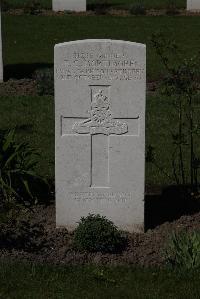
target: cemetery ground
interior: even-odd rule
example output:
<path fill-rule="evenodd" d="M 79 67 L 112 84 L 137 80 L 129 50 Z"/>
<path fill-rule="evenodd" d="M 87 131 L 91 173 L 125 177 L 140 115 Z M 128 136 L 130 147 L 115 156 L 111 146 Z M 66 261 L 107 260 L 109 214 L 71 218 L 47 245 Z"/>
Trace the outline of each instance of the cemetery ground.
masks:
<path fill-rule="evenodd" d="M 103 298 L 107 299 L 112 298 L 120 299 L 123 298 L 146 299 L 150 298 L 157 299 L 175 298 L 180 299 L 199 299 L 199 271 L 188 274 L 181 272 L 172 272 L 167 270 L 163 270 L 134 268 L 130 266 L 114 267 L 81 266 L 67 267 L 38 266 L 26 264 L 14 264 L 6 263 L 1 263 L 0 266 L 2 270 L 0 274 L 0 294 L 1 298 L 16 298 L 23 299 L 27 298 L 34 299 L 40 299 L 47 298 L 51 299 L 60 298 L 79 298 L 98 299 Z"/>
<path fill-rule="evenodd" d="M 43 16 L 11 16 L 4 14 L 3 19 L 4 51 L 5 59 L 5 76 L 7 81 L 0 86 L 0 109 L 3 113 L 0 119 L 0 129 L 16 128 L 17 141 L 26 140 L 34 147 L 38 149 L 40 155 L 37 173 L 48 179 L 52 185 L 51 192 L 48 198 L 43 195 L 43 204 L 34 206 L 31 210 L 16 206 L 13 210 L 6 225 L 1 226 L 2 231 L 10 232 L 11 242 L 1 243 L 1 251 L 0 298 L 63 298 L 67 292 L 67 298 L 134 298 L 159 298 L 192 298 L 196 299 L 200 297 L 199 282 L 199 272 L 186 273 L 176 272 L 165 269 L 163 250 L 172 231 L 180 231 L 184 229 L 191 231 L 200 230 L 200 215 L 198 207 L 189 207 L 186 212 L 182 206 L 182 201 L 176 188 L 167 187 L 173 184 L 165 175 L 151 164 L 146 163 L 146 221 L 147 231 L 143 234 L 130 234 L 128 245 L 125 251 L 119 254 L 108 254 L 77 252 L 73 249 L 72 242 L 73 235 L 62 229 L 55 230 L 54 185 L 54 101 L 52 95 L 38 95 L 37 86 L 34 73 L 38 68 L 52 67 L 53 61 L 53 45 L 58 42 L 88 38 L 108 38 L 135 41 L 147 44 L 147 77 L 148 81 L 147 104 L 146 143 L 154 146 L 156 150 L 156 159 L 167 173 L 171 172 L 171 160 L 172 144 L 170 140 L 169 123 L 172 130 L 176 123 L 176 119 L 170 99 L 161 95 L 157 87 L 164 75 L 164 70 L 150 43 L 149 38 L 158 28 L 176 41 L 181 48 L 184 57 L 190 57 L 199 50 L 199 35 L 200 21 L 199 17 L 131 17 L 85 16 L 61 16 L 55 17 Z M 2 224 L 5 219 L 5 214 L 1 213 Z M 197 110 L 200 103 L 197 101 Z"/>
<path fill-rule="evenodd" d="M 123 8 L 128 9 L 132 7 L 133 5 L 137 5 L 139 1 L 135 0 L 87 0 L 87 9 L 94 9 L 100 5 L 103 6 L 110 8 Z M 160 0 L 154 0 L 150 1 L 146 0 L 144 0 L 140 3 L 147 9 L 165 9 L 169 7 L 174 5 L 177 8 L 185 8 L 187 3 L 183 0 L 170 1 Z M 4 0 L 3 3 L 3 8 L 6 9 L 11 9 L 24 8 L 31 7 L 31 4 L 29 0 Z M 40 7 L 42 9 L 51 9 L 52 5 L 52 1 L 50 0 L 39 0 L 31 2 L 33 7 L 34 3 L 36 3 L 35 5 Z"/>
<path fill-rule="evenodd" d="M 108 38 L 135 41 L 147 44 L 147 80 L 149 92 L 147 96 L 147 125 L 146 144 L 152 144 L 156 149 L 157 160 L 162 162 L 163 167 L 169 172 L 171 168 L 170 156 L 164 154 L 171 146 L 171 142 L 166 142 L 169 138 L 170 131 L 168 129 L 169 118 L 171 123 L 175 123 L 175 116 L 171 108 L 170 100 L 165 97 L 161 96 L 157 88 L 158 84 L 164 78 L 165 72 L 160 60 L 150 42 L 150 38 L 153 32 L 161 31 L 177 43 L 180 49 L 183 57 L 191 57 L 197 53 L 199 49 L 200 38 L 199 33 L 200 21 L 199 17 L 112 17 L 105 16 L 91 17 L 83 17 L 63 16 L 59 17 L 27 16 L 15 16 L 3 15 L 4 54 L 4 74 L 6 82 L 0 87 L 1 95 L 6 97 L 0 104 L 6 107 L 1 107 L 6 111 L 0 121 L 2 128 L 16 126 L 24 128 L 24 123 L 30 123 L 28 127 L 37 125 L 37 128 L 33 130 L 34 139 L 32 134 L 27 135 L 25 129 L 21 130 L 18 129 L 19 136 L 29 140 L 34 147 L 40 146 L 40 152 L 45 154 L 45 159 L 41 157 L 40 168 L 38 171 L 42 174 L 52 178 L 54 175 L 54 154 L 53 150 L 54 146 L 54 131 L 53 98 L 48 96 L 37 96 L 37 89 L 35 80 L 34 82 L 35 71 L 42 68 L 53 68 L 53 48 L 54 44 L 64 41 L 92 38 Z M 170 183 L 167 177 L 149 164 L 146 173 L 146 185 L 166 185 Z M 36 116 L 41 114 L 41 124 L 34 122 Z M 23 107 L 28 107 L 28 114 L 24 114 Z M 163 126 L 158 126 L 161 120 L 163 122 Z M 12 78 L 19 80 L 6 81 Z M 49 88 L 52 91 L 53 82 Z M 14 105 L 15 109 L 9 110 Z M 118 25 L 118 31 L 114 30 Z M 28 95 L 31 97 L 19 97 Z M 46 28 L 41 31 L 40 28 Z M 46 128 L 45 132 L 42 128 Z"/>
<path fill-rule="evenodd" d="M 140 43 L 146 43 L 147 47 L 147 82 L 159 80 L 161 75 L 163 79 L 163 67 L 160 61 L 152 47 L 150 40 L 152 33 L 160 31 L 167 35 L 171 40 L 175 40 L 182 52 L 183 57 L 191 57 L 198 52 L 200 39 L 199 34 L 200 18 L 197 16 L 190 16 L 186 17 L 182 16 L 170 17 L 172 16 L 165 17 L 161 16 L 153 17 L 139 16 L 135 17 L 131 16 L 127 17 L 112 16 L 72 16 L 62 15 L 57 17 L 47 16 L 36 16 L 24 15 L 16 16 L 3 14 L 2 19 L 4 47 L 5 81 L 9 78 L 19 78 L 30 77 L 36 69 L 53 66 L 53 48 L 55 44 L 64 41 L 99 38 L 106 39 L 117 39 L 133 41 L 137 40 Z M 118 30 L 115 30 L 117 26 Z"/>

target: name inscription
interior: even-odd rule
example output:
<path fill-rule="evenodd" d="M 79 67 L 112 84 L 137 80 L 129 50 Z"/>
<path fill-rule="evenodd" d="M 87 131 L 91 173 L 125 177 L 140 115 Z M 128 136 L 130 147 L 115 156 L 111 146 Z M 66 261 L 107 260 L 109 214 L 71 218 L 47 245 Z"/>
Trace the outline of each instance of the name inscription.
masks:
<path fill-rule="evenodd" d="M 112 192 L 104 192 L 100 193 L 96 192 L 69 192 L 69 196 L 70 195 L 72 200 L 79 201 L 83 201 L 87 202 L 95 200 L 102 201 L 110 201 L 121 202 L 125 202 L 131 199 L 132 195 L 131 193 L 123 192 L 116 192 L 118 193 Z"/>
<path fill-rule="evenodd" d="M 57 79 L 64 80 L 105 80 L 109 81 L 116 80 L 139 80 L 143 79 L 144 72 L 144 68 L 138 65 L 138 62 L 134 59 L 127 58 L 124 53 L 104 53 L 90 52 L 92 53 L 84 52 L 75 52 L 70 55 L 65 57 L 62 65 L 55 69 Z"/>

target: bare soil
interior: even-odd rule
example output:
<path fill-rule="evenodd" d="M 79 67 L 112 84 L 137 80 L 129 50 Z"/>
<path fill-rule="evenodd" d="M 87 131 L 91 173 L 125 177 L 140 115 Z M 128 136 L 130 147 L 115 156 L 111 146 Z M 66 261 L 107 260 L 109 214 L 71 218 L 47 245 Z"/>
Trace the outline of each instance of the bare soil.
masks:
<path fill-rule="evenodd" d="M 37 91 L 36 84 L 35 80 L 29 79 L 21 79 L 19 80 L 11 79 L 7 81 L 0 84 L 0 96 L 24 96 L 33 95 L 33 96 L 37 94 Z"/>
<path fill-rule="evenodd" d="M 24 215 L 20 225 L 14 222 L 9 224 L 0 224 L 0 259 L 4 259 L 50 264 L 86 264 L 90 263 L 99 264 L 110 264 L 114 265 L 129 264 L 144 266 L 163 266 L 165 263 L 163 254 L 163 250 L 172 231 L 189 230 L 189 231 L 200 230 L 200 210 L 190 215 L 184 215 L 176 220 L 166 221 L 160 225 L 155 226 L 153 229 L 149 229 L 144 233 L 134 233 L 128 235 L 128 246 L 121 254 L 106 254 L 96 253 L 78 252 L 73 249 L 73 233 L 68 233 L 66 229 L 56 229 L 55 218 L 55 206 L 52 204 L 48 206 L 36 206 L 33 210 L 28 212 L 28 221 L 26 221 Z M 5 236 L 2 238 L 2 233 Z"/>

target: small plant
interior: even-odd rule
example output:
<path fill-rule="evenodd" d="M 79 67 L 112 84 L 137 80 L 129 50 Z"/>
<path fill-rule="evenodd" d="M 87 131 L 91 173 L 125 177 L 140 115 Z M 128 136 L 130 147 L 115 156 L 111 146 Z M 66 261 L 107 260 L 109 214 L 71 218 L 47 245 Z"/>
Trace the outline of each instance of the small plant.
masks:
<path fill-rule="evenodd" d="M 130 13 L 134 15 L 146 15 L 146 9 L 143 3 L 141 2 L 137 2 L 133 4 L 130 9 Z"/>
<path fill-rule="evenodd" d="M 37 196 L 35 187 L 41 185 L 47 189 L 47 184 L 45 180 L 35 174 L 34 169 L 38 162 L 36 157 L 38 156 L 37 152 L 31 148 L 28 144 L 24 142 L 18 143 L 15 140 L 15 130 L 10 130 L 9 132 L 0 134 L 0 197 L 3 201 L 7 202 L 15 200 L 25 203 L 32 204 L 37 202 Z"/>
<path fill-rule="evenodd" d="M 126 244 L 126 239 L 112 222 L 104 217 L 103 216 L 90 214 L 87 218 L 82 217 L 77 228 L 76 229 L 74 235 L 74 247 L 79 250 L 84 250 L 92 252 L 112 253 L 122 251 Z"/>
<path fill-rule="evenodd" d="M 25 14 L 36 15 L 40 13 L 41 11 L 41 6 L 40 2 L 36 0 L 31 0 L 33 1 L 29 1 L 25 3 L 24 8 L 24 12 Z"/>
<path fill-rule="evenodd" d="M 178 234 L 179 233 L 173 233 L 169 241 L 167 248 L 165 249 L 165 253 L 164 253 L 167 264 L 173 267 L 183 268 L 188 270 L 196 268 L 200 268 L 200 232 L 189 232 L 183 231 Z"/>
<path fill-rule="evenodd" d="M 34 75 L 34 79 L 36 80 L 37 91 L 39 95 L 54 95 L 54 73 L 52 68 L 48 68 L 44 69 L 40 69 L 36 71 L 35 71 Z"/>
<path fill-rule="evenodd" d="M 176 124 L 171 133 L 171 138 L 173 146 L 172 159 L 172 177 L 176 184 L 184 186 L 189 183 L 190 185 L 190 194 L 195 197 L 199 192 L 199 178 L 200 160 L 198 144 L 200 129 L 197 113 L 196 105 L 199 101 L 200 94 L 199 89 L 200 70 L 199 55 L 189 58 L 183 58 L 182 53 L 175 43 L 166 37 L 161 33 L 157 33 L 152 35 L 151 41 L 154 48 L 162 63 L 166 70 L 166 75 L 163 80 L 161 92 L 164 95 L 171 98 L 171 106 L 176 116 Z M 150 151 L 153 163 L 155 161 L 155 157 L 153 157 L 153 147 L 151 147 Z"/>

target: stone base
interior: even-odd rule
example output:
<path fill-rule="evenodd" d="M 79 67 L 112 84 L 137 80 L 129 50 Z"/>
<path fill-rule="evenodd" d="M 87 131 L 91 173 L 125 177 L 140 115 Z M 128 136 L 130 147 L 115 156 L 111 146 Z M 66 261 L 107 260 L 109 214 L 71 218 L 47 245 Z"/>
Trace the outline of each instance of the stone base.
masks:
<path fill-rule="evenodd" d="M 78 12 L 82 11 L 86 11 L 86 0 L 53 0 L 53 11 L 74 11 Z"/>
<path fill-rule="evenodd" d="M 200 0 L 187 0 L 187 10 L 194 12 L 199 12 L 200 10 Z"/>

